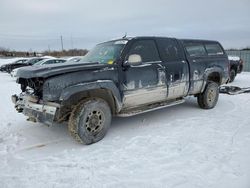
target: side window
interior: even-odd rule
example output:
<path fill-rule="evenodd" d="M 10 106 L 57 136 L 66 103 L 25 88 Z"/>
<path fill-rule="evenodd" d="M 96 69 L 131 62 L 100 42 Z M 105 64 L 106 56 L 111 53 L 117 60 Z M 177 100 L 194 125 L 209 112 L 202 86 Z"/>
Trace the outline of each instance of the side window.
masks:
<path fill-rule="evenodd" d="M 55 63 L 63 63 L 65 61 L 63 60 L 55 60 Z"/>
<path fill-rule="evenodd" d="M 48 61 L 43 64 L 53 64 L 54 62 L 54 60 L 48 60 Z"/>
<path fill-rule="evenodd" d="M 203 56 L 207 55 L 206 51 L 203 45 L 201 44 L 187 44 L 189 45 L 185 45 L 187 46 L 185 47 L 190 57 L 191 56 Z"/>
<path fill-rule="evenodd" d="M 33 63 L 33 64 L 38 62 L 42 60 L 43 59 L 35 59 Z"/>
<path fill-rule="evenodd" d="M 208 55 L 223 55 L 224 54 L 222 49 L 220 45 L 218 44 L 205 44 L 205 47 L 207 51 Z"/>
<path fill-rule="evenodd" d="M 157 43 L 159 47 L 159 51 L 162 58 L 165 62 L 171 61 L 175 61 L 182 60 L 184 57 L 183 51 L 182 50 L 178 44 L 176 40 L 172 39 L 167 39 L 168 38 L 164 39 L 159 39 L 158 38 Z"/>
<path fill-rule="evenodd" d="M 147 62 L 160 61 L 159 55 L 157 49 L 155 42 L 152 40 L 141 40 L 134 42 L 131 47 L 128 54 L 127 59 L 129 55 L 136 54 L 140 55 L 142 59 L 142 62 Z"/>

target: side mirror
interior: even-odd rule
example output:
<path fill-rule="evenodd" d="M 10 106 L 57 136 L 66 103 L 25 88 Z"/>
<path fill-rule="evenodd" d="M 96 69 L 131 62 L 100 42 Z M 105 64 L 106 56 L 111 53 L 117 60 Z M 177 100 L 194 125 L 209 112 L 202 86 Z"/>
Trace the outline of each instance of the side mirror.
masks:
<path fill-rule="evenodd" d="M 140 55 L 136 54 L 131 54 L 130 56 L 129 54 L 128 60 L 126 62 L 127 65 L 140 65 L 142 63 L 142 59 Z"/>

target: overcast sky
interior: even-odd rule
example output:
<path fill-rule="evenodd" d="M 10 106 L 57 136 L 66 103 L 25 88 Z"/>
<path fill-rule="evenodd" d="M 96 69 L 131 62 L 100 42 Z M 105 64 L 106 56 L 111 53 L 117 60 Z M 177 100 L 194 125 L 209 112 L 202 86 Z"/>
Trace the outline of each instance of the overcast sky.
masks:
<path fill-rule="evenodd" d="M 121 37 L 127 32 L 128 36 L 167 36 L 179 38 L 190 38 L 211 39 L 220 41 L 225 48 L 238 48 L 250 46 L 250 0 L 171 0 L 0 0 L 0 47 L 4 47 L 19 50 L 47 50 L 49 47 L 52 51 L 61 49 L 60 36 L 62 35 L 65 49 L 74 48 L 92 48 L 96 43 L 112 39 Z"/>

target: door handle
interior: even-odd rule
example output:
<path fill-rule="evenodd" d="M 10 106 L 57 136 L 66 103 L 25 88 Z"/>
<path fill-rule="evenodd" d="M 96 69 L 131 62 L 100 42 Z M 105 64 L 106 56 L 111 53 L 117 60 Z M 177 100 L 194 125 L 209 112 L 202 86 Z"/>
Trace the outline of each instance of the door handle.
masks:
<path fill-rule="evenodd" d="M 165 71 L 165 68 L 161 67 L 156 69 L 159 71 Z"/>
<path fill-rule="evenodd" d="M 158 66 L 157 70 L 164 71 L 166 70 L 165 66 L 161 65 L 163 64 L 158 64 L 159 68 Z"/>

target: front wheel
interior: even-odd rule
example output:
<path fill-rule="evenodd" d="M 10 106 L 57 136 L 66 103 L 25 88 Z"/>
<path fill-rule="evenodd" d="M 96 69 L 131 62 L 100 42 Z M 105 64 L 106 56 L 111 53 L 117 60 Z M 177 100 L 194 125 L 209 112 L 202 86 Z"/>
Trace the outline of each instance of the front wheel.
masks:
<path fill-rule="evenodd" d="M 94 99 L 87 99 L 81 102 L 76 106 L 72 112 L 69 120 L 68 127 L 70 134 L 78 141 L 84 144 L 91 144 L 100 141 L 106 134 L 110 126 L 112 116 L 110 108 L 107 102 L 101 99 L 97 98 L 92 98 Z"/>
<path fill-rule="evenodd" d="M 197 96 L 197 101 L 200 108 L 207 109 L 211 109 L 215 107 L 217 103 L 219 96 L 219 87 L 217 83 L 213 82 L 208 82 L 205 89 L 202 93 Z"/>

